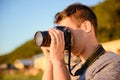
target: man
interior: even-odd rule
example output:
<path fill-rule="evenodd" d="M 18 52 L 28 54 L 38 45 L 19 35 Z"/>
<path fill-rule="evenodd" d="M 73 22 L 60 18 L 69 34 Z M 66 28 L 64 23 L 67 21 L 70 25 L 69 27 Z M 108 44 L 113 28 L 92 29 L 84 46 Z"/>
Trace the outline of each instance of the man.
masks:
<path fill-rule="evenodd" d="M 73 37 L 73 42 L 71 54 L 76 56 L 80 56 L 81 62 L 83 64 L 82 67 L 80 65 L 80 70 L 78 70 L 77 74 L 79 77 L 80 75 L 79 80 L 120 80 L 120 56 L 111 52 L 106 52 L 103 48 L 99 43 L 98 39 L 96 38 L 97 32 L 97 21 L 96 16 L 92 10 L 88 7 L 84 5 L 79 3 L 75 3 L 70 5 L 65 9 L 57 14 L 55 17 L 55 23 L 60 26 L 65 26 L 70 30 Z M 54 28 L 49 30 L 49 33 L 51 37 L 51 42 L 50 47 L 41 47 L 41 48 L 46 56 L 47 58 L 46 66 L 44 74 L 42 79 L 45 80 L 71 80 L 69 72 L 64 61 L 64 46 L 65 48 L 64 36 L 63 32 Z"/>

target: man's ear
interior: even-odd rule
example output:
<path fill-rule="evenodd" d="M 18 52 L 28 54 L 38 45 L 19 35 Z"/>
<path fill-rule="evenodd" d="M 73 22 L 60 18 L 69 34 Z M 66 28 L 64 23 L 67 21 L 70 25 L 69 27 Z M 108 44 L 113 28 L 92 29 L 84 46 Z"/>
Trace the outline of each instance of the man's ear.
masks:
<path fill-rule="evenodd" d="M 81 26 L 82 29 L 86 32 L 90 32 L 92 30 L 92 26 L 90 22 L 91 21 L 87 21 L 87 20 L 83 22 Z"/>

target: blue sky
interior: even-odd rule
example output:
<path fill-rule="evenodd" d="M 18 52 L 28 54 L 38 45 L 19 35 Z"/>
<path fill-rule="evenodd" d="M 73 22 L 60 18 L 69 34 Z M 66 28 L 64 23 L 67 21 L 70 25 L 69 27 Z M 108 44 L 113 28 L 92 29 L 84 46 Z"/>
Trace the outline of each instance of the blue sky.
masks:
<path fill-rule="evenodd" d="M 26 42 L 34 37 L 34 33 L 37 31 L 42 30 L 46 30 L 50 28 L 54 27 L 53 21 L 54 17 L 54 15 L 58 12 L 62 10 L 70 4 L 77 2 L 81 2 L 81 3 L 89 6 L 93 6 L 104 0 L 0 0 L 0 55 L 7 53 L 12 51 Z"/>

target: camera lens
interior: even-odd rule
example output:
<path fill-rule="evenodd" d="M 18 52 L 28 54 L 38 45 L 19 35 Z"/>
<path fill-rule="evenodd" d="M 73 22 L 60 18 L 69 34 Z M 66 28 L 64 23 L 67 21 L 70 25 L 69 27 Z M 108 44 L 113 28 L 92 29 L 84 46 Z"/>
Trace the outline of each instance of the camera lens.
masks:
<path fill-rule="evenodd" d="M 37 46 L 42 47 L 40 46 L 49 47 L 51 42 L 51 38 L 48 31 L 40 31 L 36 32 L 34 37 L 35 43 Z M 55 26 L 57 27 L 53 27 L 64 32 L 64 36 L 65 40 L 64 39 L 65 43 L 65 50 L 68 50 L 69 46 L 71 46 L 71 33 L 69 29 L 64 26 Z"/>
<path fill-rule="evenodd" d="M 35 43 L 37 46 L 50 46 L 51 39 L 49 34 L 48 31 L 43 31 L 45 32 L 39 31 L 37 32 L 36 32 L 34 37 Z"/>

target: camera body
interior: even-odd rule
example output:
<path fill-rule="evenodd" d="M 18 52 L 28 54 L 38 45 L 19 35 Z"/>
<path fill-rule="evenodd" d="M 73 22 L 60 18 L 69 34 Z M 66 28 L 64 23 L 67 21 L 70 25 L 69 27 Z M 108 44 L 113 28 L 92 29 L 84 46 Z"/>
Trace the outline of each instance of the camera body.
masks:
<path fill-rule="evenodd" d="M 49 47 L 51 43 L 51 38 L 48 31 L 38 31 L 35 33 L 34 40 L 36 45 L 40 47 L 42 46 L 47 47 Z M 65 41 L 64 39 L 65 43 L 65 50 L 66 50 L 70 49 L 68 48 L 71 47 L 71 33 L 69 29 L 67 27 L 63 26 L 55 26 L 57 27 L 53 27 L 64 32 L 64 37 Z"/>

